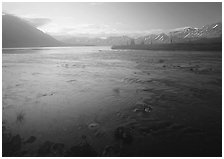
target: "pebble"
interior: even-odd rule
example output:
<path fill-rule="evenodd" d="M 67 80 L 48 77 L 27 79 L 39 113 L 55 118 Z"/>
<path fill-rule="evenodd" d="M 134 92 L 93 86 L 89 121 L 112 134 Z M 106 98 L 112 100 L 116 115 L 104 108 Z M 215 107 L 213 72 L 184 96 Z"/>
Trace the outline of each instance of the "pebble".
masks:
<path fill-rule="evenodd" d="M 99 124 L 97 123 L 92 123 L 88 125 L 88 128 L 94 130 L 92 129 L 97 129 L 99 126 Z"/>
<path fill-rule="evenodd" d="M 150 107 L 144 108 L 144 111 L 147 112 L 151 112 L 152 110 L 152 108 Z"/>
<path fill-rule="evenodd" d="M 148 113 L 152 111 L 152 107 L 150 105 L 144 104 L 142 104 L 138 107 L 140 108 L 137 108 L 133 109 L 133 112 L 144 112 Z M 138 103 L 138 105 L 139 105 L 139 104 Z"/>

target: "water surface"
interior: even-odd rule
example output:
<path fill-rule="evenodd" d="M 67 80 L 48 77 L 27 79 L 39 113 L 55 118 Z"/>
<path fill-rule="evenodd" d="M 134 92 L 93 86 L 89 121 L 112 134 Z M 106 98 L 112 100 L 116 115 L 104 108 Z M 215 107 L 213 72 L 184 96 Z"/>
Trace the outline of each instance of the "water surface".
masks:
<path fill-rule="evenodd" d="M 3 99 L 3 155 L 8 156 L 12 148 L 6 144 L 22 141 L 13 152 L 12 156 L 62 156 L 71 155 L 71 151 L 76 152 L 74 146 L 80 145 L 85 140 L 97 156 L 221 156 L 221 106 L 222 84 L 221 69 L 222 63 L 221 52 L 179 51 L 150 51 L 112 50 L 108 47 L 61 47 L 57 48 L 37 48 L 3 49 L 2 59 L 3 89 L 2 95 Z M 120 139 L 116 134 L 116 130 L 122 130 Z M 128 143 L 122 135 L 131 136 Z M 41 147 L 48 148 L 48 151 L 42 151 Z M 21 136 L 15 140 L 11 139 L 17 135 Z M 31 136 L 35 138 L 29 140 Z"/>

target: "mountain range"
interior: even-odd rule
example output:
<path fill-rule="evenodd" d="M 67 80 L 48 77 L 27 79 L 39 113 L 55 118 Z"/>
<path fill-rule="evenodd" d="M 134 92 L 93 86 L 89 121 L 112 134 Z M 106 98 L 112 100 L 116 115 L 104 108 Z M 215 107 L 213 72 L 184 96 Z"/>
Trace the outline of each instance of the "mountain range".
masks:
<path fill-rule="evenodd" d="M 162 33 L 157 35 L 153 34 L 144 37 L 140 37 L 138 40 L 138 41 L 142 41 L 143 40 L 145 44 L 156 43 L 177 43 L 192 42 L 204 39 L 215 39 L 220 38 L 221 40 L 222 34 L 222 23 L 214 23 L 216 24 L 207 25 L 200 28 L 187 27 L 179 29 L 175 29 L 175 30 L 168 33 L 169 34 Z"/>
<path fill-rule="evenodd" d="M 100 38 L 78 37 L 72 37 L 61 39 L 60 40 L 45 33 L 38 29 L 30 23 L 23 19 L 13 15 L 7 14 L 2 14 L 2 48 L 17 47 L 36 47 L 59 46 L 66 46 L 89 45 L 102 45 L 106 46 L 119 45 L 129 45 L 133 40 L 135 44 L 142 44 L 149 45 L 147 44 L 176 43 L 222 43 L 222 24 L 221 22 L 204 26 L 200 28 L 187 27 L 175 29 L 169 32 L 165 33 L 154 34 L 150 34 L 143 36 L 135 37 L 135 38 L 127 36 L 113 36 L 105 38 Z"/>
<path fill-rule="evenodd" d="M 124 36 L 116 36 L 105 38 L 97 38 L 79 37 L 75 37 L 64 39 L 63 38 L 63 42 L 73 44 L 80 44 L 101 45 L 123 45 L 130 44 L 133 39 L 136 45 L 137 44 L 151 44 L 172 43 L 190 43 L 188 42 L 195 43 L 220 43 L 222 40 L 222 24 L 221 22 L 213 24 L 207 25 L 206 25 L 201 28 L 185 27 L 183 28 L 175 29 L 167 33 L 151 34 L 143 36 L 132 38 L 134 37 Z"/>

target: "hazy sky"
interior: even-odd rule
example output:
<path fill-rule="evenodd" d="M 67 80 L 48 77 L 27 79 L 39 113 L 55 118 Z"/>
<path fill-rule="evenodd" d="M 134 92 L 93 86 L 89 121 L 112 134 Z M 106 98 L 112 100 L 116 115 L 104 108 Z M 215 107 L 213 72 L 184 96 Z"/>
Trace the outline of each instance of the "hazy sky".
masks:
<path fill-rule="evenodd" d="M 201 27 L 204 25 L 223 21 L 222 20 L 222 9 L 221 2 L 217 3 L 213 3 L 209 2 L 205 3 L 199 2 L 201 3 L 166 3 L 162 2 L 158 3 L 147 2 L 143 3 L 102 3 L 59 3 L 53 2 L 43 3 L 38 3 L 34 2 L 30 3 L 3 3 L 3 12 L 10 13 L 25 18 L 30 21 L 36 26 L 43 31 L 53 35 L 75 35 L 104 36 L 118 34 L 139 33 L 137 34 L 155 32 L 163 30 L 167 31 L 168 30 L 188 26 L 197 27 Z"/>

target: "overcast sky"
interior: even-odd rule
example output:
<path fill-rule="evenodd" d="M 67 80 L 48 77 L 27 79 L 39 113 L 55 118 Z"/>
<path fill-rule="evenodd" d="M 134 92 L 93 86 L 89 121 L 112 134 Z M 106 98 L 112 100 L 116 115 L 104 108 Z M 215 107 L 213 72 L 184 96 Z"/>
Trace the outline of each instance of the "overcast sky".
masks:
<path fill-rule="evenodd" d="M 34 25 L 40 29 L 52 35 L 74 35 L 103 36 L 119 34 L 138 33 L 138 34 L 152 32 L 157 32 L 189 26 L 196 27 L 202 27 L 203 25 L 221 22 L 222 18 L 222 7 L 220 2 L 213 3 L 209 2 L 205 3 L 163 3 L 164 2 L 156 3 L 149 2 L 141 3 L 76 3 L 58 3 L 54 2 L 42 3 L 38 3 L 34 2 L 30 3 L 3 3 L 3 11 L 29 20 Z"/>

